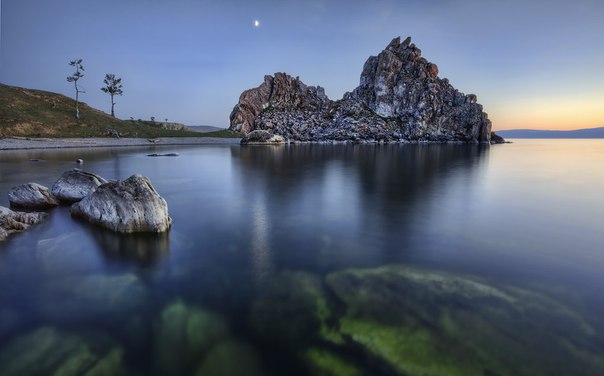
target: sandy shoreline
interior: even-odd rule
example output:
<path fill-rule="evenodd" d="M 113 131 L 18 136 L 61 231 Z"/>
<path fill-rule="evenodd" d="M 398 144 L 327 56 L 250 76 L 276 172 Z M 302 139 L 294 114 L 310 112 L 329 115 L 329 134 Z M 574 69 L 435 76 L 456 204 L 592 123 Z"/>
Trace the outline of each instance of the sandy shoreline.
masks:
<path fill-rule="evenodd" d="M 144 138 L 46 138 L 0 138 L 0 151 L 5 150 L 47 149 L 80 148 L 105 147 L 147 146 L 176 145 L 193 145 L 216 144 L 239 144 L 240 138 L 193 137 L 166 137 L 153 140 L 154 142 Z"/>

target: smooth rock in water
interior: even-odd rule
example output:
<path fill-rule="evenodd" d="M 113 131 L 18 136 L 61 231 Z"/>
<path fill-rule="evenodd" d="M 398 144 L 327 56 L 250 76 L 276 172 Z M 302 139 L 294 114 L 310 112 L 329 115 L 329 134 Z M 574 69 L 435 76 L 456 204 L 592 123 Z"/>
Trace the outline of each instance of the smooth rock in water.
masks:
<path fill-rule="evenodd" d="M 91 194 L 75 204 L 71 208 L 71 214 L 76 217 L 82 218 L 93 224 L 121 233 L 145 232 L 163 232 L 169 229 L 172 221 L 169 216 L 167 203 L 156 191 L 147 177 L 136 174 L 125 180 L 106 183 L 100 186 Z"/>
<path fill-rule="evenodd" d="M 491 135 L 491 123 L 475 95 L 461 93 L 452 86 L 447 79 L 439 78 L 438 66 L 421 57 L 421 51 L 408 38 L 402 42 L 396 37 L 383 51 L 367 60 L 361 74 L 359 86 L 337 101 L 329 100 L 320 86 L 307 86 L 298 79 L 283 73 L 277 73 L 273 76 L 265 76 L 263 84 L 242 93 L 230 116 L 230 129 L 246 134 L 256 130 L 266 130 L 292 141 L 398 142 L 406 141 L 425 142 L 474 142 L 489 143 Z"/>
<path fill-rule="evenodd" d="M 153 154 L 149 154 L 146 156 L 155 157 L 165 157 L 163 156 L 170 157 L 175 157 L 180 155 L 177 153 L 163 153 L 165 154 L 151 153 Z"/>
<path fill-rule="evenodd" d="M 285 138 L 279 135 L 275 135 L 268 131 L 262 130 L 255 130 L 248 133 L 241 139 L 240 143 L 243 145 L 264 144 L 281 144 L 285 142 Z"/>
<path fill-rule="evenodd" d="M 83 159 L 77 159 L 76 162 L 78 164 L 82 164 L 83 163 Z"/>
<path fill-rule="evenodd" d="M 49 327 L 44 327 L 20 336 L 5 345 L 0 353 L 0 374 L 4 376 L 45 375 L 77 376 L 126 375 L 122 362 L 123 349 L 109 339 L 102 336 L 98 336 L 88 339 Z"/>
<path fill-rule="evenodd" d="M 107 180 L 93 173 L 87 172 L 77 169 L 73 169 L 63 173 L 61 177 L 54 183 L 51 189 L 52 194 L 62 201 L 70 203 L 79 201 L 93 192 L 101 185 L 108 182 Z"/>
<path fill-rule="evenodd" d="M 28 213 L 13 211 L 5 207 L 0 206 L 0 241 L 6 239 L 10 234 L 26 230 L 32 225 L 40 222 L 47 217 L 47 214 L 38 212 Z"/>
<path fill-rule="evenodd" d="M 55 197 L 49 192 L 48 188 L 36 183 L 27 183 L 12 188 L 8 193 L 9 201 L 12 207 L 16 207 L 32 209 L 44 209 L 60 205 Z"/>

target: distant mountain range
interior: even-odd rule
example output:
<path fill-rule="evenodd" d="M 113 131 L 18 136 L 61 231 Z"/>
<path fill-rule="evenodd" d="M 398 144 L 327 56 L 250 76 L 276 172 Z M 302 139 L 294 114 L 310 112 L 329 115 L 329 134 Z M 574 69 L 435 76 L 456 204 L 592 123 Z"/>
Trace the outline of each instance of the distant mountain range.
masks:
<path fill-rule="evenodd" d="M 525 129 L 501 130 L 494 132 L 498 135 L 507 139 L 510 138 L 604 138 L 604 127 L 599 127 L 597 128 L 580 129 L 564 131 L 556 130 L 539 130 Z"/>

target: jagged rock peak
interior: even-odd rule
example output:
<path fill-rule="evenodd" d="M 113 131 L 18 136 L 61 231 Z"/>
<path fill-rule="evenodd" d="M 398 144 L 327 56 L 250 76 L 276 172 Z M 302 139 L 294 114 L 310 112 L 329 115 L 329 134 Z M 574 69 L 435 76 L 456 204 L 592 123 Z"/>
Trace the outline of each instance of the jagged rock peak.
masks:
<path fill-rule="evenodd" d="M 298 79 L 283 73 L 267 76 L 259 87 L 245 91 L 241 96 L 230 117 L 230 129 L 246 133 L 256 130 L 264 130 L 284 137 L 289 141 L 403 142 L 408 141 L 489 143 L 492 125 L 474 94 L 465 95 L 454 88 L 447 79 L 440 79 L 438 66 L 421 56 L 421 50 L 411 42 L 410 36 L 402 41 L 397 36 L 378 55 L 369 57 L 363 67 L 359 86 L 336 102 L 329 100 L 321 87 L 306 86 Z"/>
<path fill-rule="evenodd" d="M 260 86 L 245 91 L 240 95 L 239 102 L 233 110 L 230 116 L 231 129 L 245 133 L 247 133 L 255 129 L 255 119 L 262 112 L 266 110 L 295 111 L 319 111 L 326 105 L 331 102 L 325 94 L 324 88 L 317 86 L 307 86 L 297 77 L 293 77 L 285 73 L 277 72 L 274 76 L 266 75 L 263 82 Z"/>

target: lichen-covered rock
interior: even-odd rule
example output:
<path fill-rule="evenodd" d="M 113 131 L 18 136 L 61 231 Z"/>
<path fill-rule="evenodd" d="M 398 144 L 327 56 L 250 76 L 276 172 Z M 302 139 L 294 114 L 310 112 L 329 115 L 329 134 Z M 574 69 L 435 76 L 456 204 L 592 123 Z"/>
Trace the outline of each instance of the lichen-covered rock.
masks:
<path fill-rule="evenodd" d="M 35 224 L 40 222 L 46 218 L 48 214 L 38 212 L 28 213 L 13 211 L 5 207 L 0 206 L 0 241 L 6 239 L 10 234 L 26 230 Z"/>
<path fill-rule="evenodd" d="M 59 204 L 56 198 L 49 192 L 48 188 L 36 183 L 28 183 L 13 187 L 8 193 L 8 197 L 11 207 L 15 207 L 31 209 L 45 209 L 56 206 Z"/>
<path fill-rule="evenodd" d="M 166 201 L 158 194 L 147 177 L 136 174 L 125 180 L 106 183 L 100 186 L 92 194 L 71 206 L 71 214 L 76 217 L 83 218 L 89 222 L 117 232 L 125 233 L 142 232 L 164 232 L 170 228 L 171 222 Z"/>
<path fill-rule="evenodd" d="M 52 194 L 60 200 L 64 202 L 71 203 L 79 201 L 93 192 L 101 185 L 108 182 L 107 180 L 93 173 L 87 172 L 77 169 L 73 169 L 63 173 L 61 177 L 54 183 L 51 189 Z"/>
<path fill-rule="evenodd" d="M 230 129 L 246 133 L 256 130 L 267 130 L 276 135 L 280 135 L 291 141 L 403 142 L 408 141 L 488 143 L 491 135 L 491 123 L 473 94 L 465 95 L 453 88 L 447 80 L 438 77 L 438 67 L 421 56 L 421 52 L 408 38 L 402 42 L 396 37 L 379 55 L 370 57 L 364 65 L 359 85 L 353 92 L 345 94 L 342 100 L 334 101 L 329 100 L 321 87 L 306 86 L 299 79 L 277 72 L 274 77 L 266 76 L 263 84 L 256 88 L 245 91 L 230 116 Z"/>
<path fill-rule="evenodd" d="M 275 135 L 268 131 L 264 130 L 255 130 L 248 133 L 242 138 L 240 143 L 243 145 L 264 144 L 281 144 L 285 142 L 285 138 L 279 135 Z"/>
<path fill-rule="evenodd" d="M 94 376 L 113 375 L 118 376 L 127 374 L 122 364 L 123 349 L 108 339 L 98 336 L 94 342 L 72 334 L 59 331 L 50 327 L 44 327 L 18 337 L 5 345 L 0 353 L 0 374 L 4 376 L 16 376 L 29 375 Z"/>

